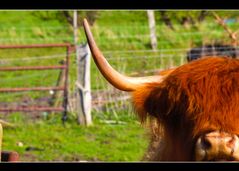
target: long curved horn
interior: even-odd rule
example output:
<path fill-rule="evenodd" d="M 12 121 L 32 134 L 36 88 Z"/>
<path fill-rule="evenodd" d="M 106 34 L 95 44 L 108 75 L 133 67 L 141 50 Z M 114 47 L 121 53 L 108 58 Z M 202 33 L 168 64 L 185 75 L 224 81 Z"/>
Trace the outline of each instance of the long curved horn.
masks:
<path fill-rule="evenodd" d="M 118 72 L 113 68 L 112 68 L 103 55 L 97 46 L 91 33 L 89 25 L 86 19 L 85 18 L 83 23 L 85 32 L 89 46 L 91 50 L 93 58 L 98 68 L 104 77 L 115 87 L 123 91 L 132 91 L 136 90 L 139 86 L 145 83 L 154 82 L 160 82 L 162 81 L 164 77 L 159 75 L 157 76 L 136 77 L 128 77 L 123 75 Z"/>

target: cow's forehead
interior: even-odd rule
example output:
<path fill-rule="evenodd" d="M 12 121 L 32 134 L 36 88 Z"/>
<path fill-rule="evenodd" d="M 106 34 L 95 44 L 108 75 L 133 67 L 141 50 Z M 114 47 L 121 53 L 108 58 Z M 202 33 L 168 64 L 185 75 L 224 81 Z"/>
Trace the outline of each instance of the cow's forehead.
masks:
<path fill-rule="evenodd" d="M 239 114 L 239 60 L 235 59 L 216 57 L 209 57 L 203 59 L 197 60 L 182 66 L 174 70 L 163 83 L 161 83 L 152 90 L 154 94 L 159 94 L 163 91 L 166 91 L 165 95 L 156 95 L 149 98 L 152 103 L 157 100 L 155 108 L 153 104 L 149 104 L 150 112 L 161 112 L 170 113 L 170 110 L 173 112 L 183 112 L 181 113 L 187 117 L 183 117 L 190 121 L 199 120 L 197 124 L 202 124 L 200 125 L 206 127 L 207 123 L 212 125 L 212 129 L 216 129 L 213 127 L 225 127 L 231 130 L 234 130 L 238 127 L 234 123 L 238 122 Z M 170 108 L 163 111 L 161 110 L 167 107 Z M 170 104 L 168 106 L 164 104 Z"/>
<path fill-rule="evenodd" d="M 179 68 L 172 73 L 172 79 L 168 77 L 168 81 L 164 84 L 166 84 L 171 88 L 169 85 L 172 83 L 172 90 L 175 85 L 171 82 L 176 80 L 179 87 L 178 92 L 174 92 L 176 97 L 179 93 L 183 93 L 179 91 L 183 91 L 186 93 L 188 105 L 185 114 L 186 115 L 185 119 L 189 119 L 189 121 L 195 121 L 196 132 L 202 131 L 203 129 L 208 130 L 210 129 L 213 130 L 217 129 L 224 130 L 238 134 L 239 132 L 239 124 L 238 126 L 239 119 L 239 60 L 235 59 L 215 57 L 210 57 L 195 61 Z M 178 101 L 179 105 L 185 105 L 185 99 L 181 99 Z"/>

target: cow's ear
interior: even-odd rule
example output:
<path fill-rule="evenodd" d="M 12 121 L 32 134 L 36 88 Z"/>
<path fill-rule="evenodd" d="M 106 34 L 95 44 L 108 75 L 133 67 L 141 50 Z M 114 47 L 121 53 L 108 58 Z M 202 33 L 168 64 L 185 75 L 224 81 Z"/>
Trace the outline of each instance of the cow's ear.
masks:
<path fill-rule="evenodd" d="M 186 109 L 184 105 L 180 105 L 180 100 L 185 100 L 185 96 L 183 92 L 179 91 L 179 87 L 175 86 L 176 85 L 170 84 L 151 83 L 143 86 L 133 93 L 133 97 L 135 109 L 142 121 L 144 121 L 147 117 L 148 116 L 152 116 L 162 120 L 167 119 L 167 118 L 172 116 L 172 114 L 177 113 L 181 113 Z"/>
<path fill-rule="evenodd" d="M 133 94 L 133 99 L 134 107 L 142 122 L 144 122 L 146 120 L 147 116 L 153 116 L 159 118 L 162 116 L 167 114 L 170 110 L 171 107 L 172 109 L 172 103 L 170 103 L 170 100 L 168 96 L 168 91 L 159 84 L 155 83 L 152 83 L 145 85 L 136 90 Z"/>

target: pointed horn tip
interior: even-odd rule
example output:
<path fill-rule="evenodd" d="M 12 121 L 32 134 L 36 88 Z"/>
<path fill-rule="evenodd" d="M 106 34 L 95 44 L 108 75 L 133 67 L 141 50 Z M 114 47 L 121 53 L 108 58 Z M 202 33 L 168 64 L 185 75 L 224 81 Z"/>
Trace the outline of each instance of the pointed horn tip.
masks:
<path fill-rule="evenodd" d="M 88 22 L 86 18 L 83 19 L 83 24 L 84 26 L 88 26 Z"/>
<path fill-rule="evenodd" d="M 108 63 L 101 53 L 99 49 L 98 49 L 93 37 L 92 32 L 91 34 L 90 28 L 88 22 L 86 18 L 83 19 L 83 24 L 85 32 L 88 42 L 90 48 L 92 52 L 92 56 L 93 56 L 98 68 L 102 72 L 103 75 L 111 84 L 112 85 L 118 89 L 124 91 L 135 91 L 138 86 L 143 84 L 144 83 L 148 82 L 149 81 L 142 81 L 142 79 L 141 79 L 137 80 L 130 80 L 130 78 L 128 78 L 120 74 L 120 73 L 117 75 L 114 74 L 119 72 L 115 71 L 114 70 L 114 69 L 110 67 L 106 67 L 109 69 L 105 69 L 106 64 L 101 64 L 104 63 Z M 110 75 L 110 77 L 108 73 L 112 73 Z M 147 79 L 143 79 L 145 80 Z"/>

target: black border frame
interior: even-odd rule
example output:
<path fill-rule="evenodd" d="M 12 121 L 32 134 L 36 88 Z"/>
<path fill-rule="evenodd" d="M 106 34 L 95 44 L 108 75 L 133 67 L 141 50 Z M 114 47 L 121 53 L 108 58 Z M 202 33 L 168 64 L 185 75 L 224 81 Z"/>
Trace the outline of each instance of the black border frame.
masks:
<path fill-rule="evenodd" d="M 33 10 L 41 9 L 39 10 L 48 9 L 62 9 L 66 10 L 75 9 L 95 10 L 100 9 L 106 10 L 113 9 L 131 9 L 129 10 L 136 9 L 136 10 L 143 9 L 176 9 L 174 10 L 181 9 L 217 9 L 232 10 L 236 10 L 238 6 L 237 0 L 229 0 L 225 1 L 221 0 L 190 0 L 192 1 L 186 0 L 4 0 L 1 2 L 0 9 L 8 9 L 15 10 L 17 9 L 24 10 L 28 9 Z"/>
<path fill-rule="evenodd" d="M 239 7 L 236 1 L 228 0 L 226 2 L 221 0 L 191 0 L 191 2 L 183 0 L 171 1 L 173 0 L 39 0 L 35 1 L 25 0 L 17 0 L 13 1 L 9 0 L 6 0 L 2 2 L 1 1 L 0 10 L 71 10 L 75 9 L 80 10 L 140 10 L 153 9 L 157 10 L 161 9 L 170 10 L 198 10 L 202 9 L 213 10 L 239 10 L 235 7 Z M 25 162 L 20 162 L 18 163 L 0 163 L 0 170 L 7 171 L 14 170 L 21 171 L 32 171 L 39 170 L 43 171 L 48 170 L 56 171 L 60 170 L 73 171 L 71 170 L 88 171 L 96 170 L 98 171 L 115 170 L 113 171 L 119 170 L 124 171 L 128 170 L 130 171 L 134 170 L 141 171 L 151 171 L 158 170 L 156 171 L 167 170 L 191 170 L 209 170 L 215 169 L 219 170 L 224 169 L 236 169 L 239 167 L 239 163 L 209 162 L 141 162 L 89 162 L 85 163 L 69 162 L 39 162 L 35 163 Z"/>

